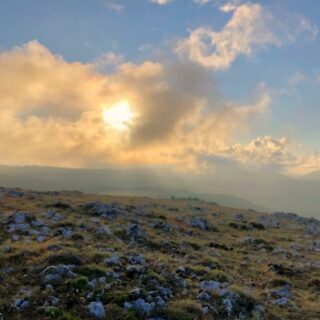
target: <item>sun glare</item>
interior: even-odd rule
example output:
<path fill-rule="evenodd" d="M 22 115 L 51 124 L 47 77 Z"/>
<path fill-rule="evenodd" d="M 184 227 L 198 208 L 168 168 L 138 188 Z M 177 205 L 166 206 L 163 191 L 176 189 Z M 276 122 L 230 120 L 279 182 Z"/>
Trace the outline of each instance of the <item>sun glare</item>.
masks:
<path fill-rule="evenodd" d="M 103 118 L 104 122 L 113 128 L 117 130 L 124 130 L 128 129 L 128 128 L 132 122 L 134 115 L 131 109 L 130 105 L 127 100 L 122 100 L 110 106 L 111 107 L 104 108 L 103 113 Z"/>

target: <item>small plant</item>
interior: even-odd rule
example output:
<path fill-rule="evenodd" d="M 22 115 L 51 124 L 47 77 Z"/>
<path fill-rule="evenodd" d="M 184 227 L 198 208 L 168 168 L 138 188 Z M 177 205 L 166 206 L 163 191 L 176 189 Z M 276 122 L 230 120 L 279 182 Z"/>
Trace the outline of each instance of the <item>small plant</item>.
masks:
<path fill-rule="evenodd" d="M 150 270 L 148 270 L 147 273 L 147 280 L 150 281 L 148 280 L 156 279 L 159 283 L 163 283 L 165 282 L 165 278 L 158 273 Z"/>
<path fill-rule="evenodd" d="M 202 275 L 208 274 L 208 268 L 200 265 L 195 265 L 197 266 L 193 266 L 189 267 L 190 272 L 195 274 L 199 276 L 204 276 Z"/>
<path fill-rule="evenodd" d="M 187 243 L 191 248 L 195 250 L 199 250 L 201 249 L 201 245 L 199 243 L 192 241 L 188 241 Z"/>
<path fill-rule="evenodd" d="M 320 291 L 320 279 L 316 278 L 315 279 L 311 279 L 308 283 L 308 286 L 317 290 Z"/>
<path fill-rule="evenodd" d="M 253 228 L 260 230 L 265 230 L 265 226 L 263 224 L 254 222 L 250 222 L 249 225 Z"/>
<path fill-rule="evenodd" d="M 201 307 L 201 305 L 191 300 L 183 300 L 175 301 L 170 303 L 165 311 L 165 315 L 168 320 L 199 320 L 203 319 L 203 313 Z"/>
<path fill-rule="evenodd" d="M 220 264 L 218 260 L 215 258 L 209 256 L 204 258 L 200 261 L 201 265 L 206 266 L 212 269 L 220 268 Z"/>
<path fill-rule="evenodd" d="M 291 285 L 289 281 L 285 279 L 277 278 L 273 279 L 269 282 L 270 283 L 268 284 L 272 287 L 278 287 L 286 285 Z"/>
<path fill-rule="evenodd" d="M 251 228 L 249 227 L 245 224 L 239 224 L 234 222 L 230 222 L 232 223 L 229 223 L 229 226 L 235 229 L 240 230 L 248 230 Z"/>
<path fill-rule="evenodd" d="M 61 253 L 63 254 L 52 255 L 48 257 L 48 264 L 53 265 L 63 264 L 68 265 L 79 265 L 83 264 L 83 263 L 82 259 L 78 256 L 74 254 L 70 253 Z"/>
<path fill-rule="evenodd" d="M 80 233 L 76 233 L 72 235 L 72 240 L 77 241 L 81 241 L 85 240 L 84 236 Z"/>
<path fill-rule="evenodd" d="M 67 287 L 71 287 L 77 290 L 81 291 L 86 289 L 88 285 L 88 278 L 84 276 L 81 276 L 75 279 L 69 280 L 66 283 Z"/>
<path fill-rule="evenodd" d="M 236 298 L 236 300 L 234 304 L 234 313 L 237 315 L 241 314 L 244 310 L 245 311 L 250 313 L 254 308 L 256 304 L 256 300 L 247 292 L 243 289 L 237 286 L 234 285 L 229 288 L 229 291 L 234 293 Z"/>
<path fill-rule="evenodd" d="M 220 270 L 212 270 L 207 274 L 206 279 L 207 280 L 213 280 L 221 282 L 228 282 L 229 280 L 229 278 L 226 273 Z"/>
<path fill-rule="evenodd" d="M 116 290 L 114 291 L 108 292 L 104 294 L 101 298 L 104 303 L 107 304 L 114 304 L 119 306 L 123 306 L 124 302 L 128 301 L 129 297 L 129 294 L 126 292 L 120 290 Z"/>
<path fill-rule="evenodd" d="M 78 273 L 86 277 L 91 280 L 91 279 L 98 278 L 102 277 L 106 275 L 106 271 L 101 267 L 93 264 L 94 265 L 89 265 L 81 266 L 78 271 Z"/>
<path fill-rule="evenodd" d="M 110 304 L 106 306 L 106 308 L 108 311 L 106 316 L 106 320 L 141 320 L 141 317 L 133 310 L 125 310 L 117 305 L 115 304 Z"/>
<path fill-rule="evenodd" d="M 77 318 L 60 308 L 51 306 L 49 307 L 44 308 L 46 309 L 40 310 L 40 314 L 41 313 L 45 314 L 46 317 L 51 320 L 77 320 Z"/>

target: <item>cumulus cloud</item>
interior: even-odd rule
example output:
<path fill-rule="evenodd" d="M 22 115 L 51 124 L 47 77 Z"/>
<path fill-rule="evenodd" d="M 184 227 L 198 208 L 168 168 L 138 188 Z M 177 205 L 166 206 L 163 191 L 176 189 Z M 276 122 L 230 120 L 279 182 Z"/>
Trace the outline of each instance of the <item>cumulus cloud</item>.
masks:
<path fill-rule="evenodd" d="M 131 63 L 121 63 L 113 72 L 105 73 L 98 72 L 96 65 L 65 61 L 61 56 L 54 54 L 35 40 L 22 46 L 0 53 L 0 98 L 1 102 L 0 117 L 0 163 L 13 164 L 29 164 L 76 167 L 87 166 L 104 166 L 110 164 L 138 163 L 143 164 L 172 164 L 181 167 L 198 168 L 197 153 L 213 153 L 220 149 L 225 148 L 234 133 L 246 129 L 247 120 L 263 112 L 269 103 L 268 93 L 262 94 L 257 101 L 249 105 L 239 105 L 225 102 L 220 95 L 216 84 L 212 77 L 204 68 L 192 63 L 167 63 L 163 64 L 147 61 L 139 65 Z M 128 130 L 122 131 L 117 130 L 103 121 L 103 111 L 123 99 L 128 101 L 135 116 L 128 126 Z"/>
<path fill-rule="evenodd" d="M 246 144 L 239 144 L 239 143 L 217 150 L 213 156 L 213 158 L 217 156 L 223 159 L 238 163 L 251 168 L 267 168 L 291 175 L 292 174 L 297 175 L 309 173 L 320 169 L 320 154 L 316 151 L 311 154 L 301 152 L 301 145 L 292 141 L 286 137 L 277 138 L 267 135 L 266 136 L 258 137 Z M 209 156 L 207 161 L 211 162 Z"/>
<path fill-rule="evenodd" d="M 257 3 L 242 3 L 234 1 L 226 3 L 220 7 L 220 10 L 226 13 L 232 13 L 231 18 L 220 31 L 216 31 L 207 26 L 203 26 L 190 31 L 189 37 L 179 41 L 176 47 L 176 51 L 180 56 L 184 56 L 204 66 L 218 70 L 228 68 L 237 57 L 241 55 L 248 56 L 252 55 L 255 51 L 270 45 L 279 47 L 294 41 L 300 34 L 305 33 L 309 35 L 311 40 L 316 37 L 318 30 L 310 21 L 303 17 L 296 15 L 292 15 L 284 17 L 278 17 L 273 14 L 265 7 Z"/>
<path fill-rule="evenodd" d="M 297 157 L 292 154 L 290 150 L 292 146 L 288 138 L 284 137 L 277 139 L 270 136 L 265 136 L 256 138 L 246 145 L 237 144 L 233 146 L 228 148 L 224 151 L 225 155 L 230 156 L 235 159 L 243 163 L 252 165 L 257 166 L 265 165 L 269 166 L 273 166 L 280 167 L 278 166 L 286 167 L 297 163 Z"/>

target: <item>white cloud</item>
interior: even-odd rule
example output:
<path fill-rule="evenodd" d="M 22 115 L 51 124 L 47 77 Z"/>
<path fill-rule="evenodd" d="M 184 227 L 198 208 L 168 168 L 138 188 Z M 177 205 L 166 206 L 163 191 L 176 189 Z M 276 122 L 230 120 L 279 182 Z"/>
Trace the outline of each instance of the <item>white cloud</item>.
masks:
<path fill-rule="evenodd" d="M 235 2 L 228 2 L 219 8 L 224 12 L 232 12 L 231 18 L 220 31 L 215 31 L 211 27 L 205 26 L 197 28 L 191 31 L 189 37 L 179 41 L 176 48 L 176 52 L 181 56 L 185 56 L 191 60 L 201 64 L 201 65 L 215 69 L 227 69 L 239 55 L 250 56 L 257 50 L 271 45 L 280 47 L 281 46 L 294 41 L 302 32 L 310 35 L 311 39 L 315 38 L 317 34 L 317 28 L 309 21 L 303 17 L 299 16 L 290 16 L 284 21 L 279 17 L 274 16 L 269 10 L 260 4 L 249 3 L 239 4 Z"/>
<path fill-rule="evenodd" d="M 280 170 L 303 172 L 320 167 L 320 156 L 316 154 L 309 156 L 299 156 L 299 148 L 286 138 L 277 139 L 270 136 L 259 137 L 244 145 L 233 143 L 236 136 L 250 129 L 250 124 L 258 117 L 265 114 L 271 102 L 271 97 L 268 89 L 260 85 L 258 99 L 252 103 L 241 105 L 224 101 L 219 95 L 215 82 L 210 82 L 209 72 L 196 64 L 180 63 L 163 64 L 146 61 L 139 65 L 131 63 L 121 63 L 112 71 L 102 73 L 96 69 L 96 65 L 65 61 L 61 56 L 55 55 L 36 41 L 34 41 L 9 51 L 0 53 L 0 98 L 2 102 L 0 113 L 0 163 L 9 164 L 24 164 L 77 167 L 102 166 L 110 164 L 167 164 L 195 170 L 204 169 L 206 165 L 201 158 L 220 156 L 226 157 L 244 164 L 262 166 L 272 166 Z M 103 120 L 102 110 L 124 99 L 129 101 L 133 112 L 136 116 L 126 132 L 120 132 L 109 126 Z M 111 54 L 107 54 L 107 60 L 116 58 Z"/>
<path fill-rule="evenodd" d="M 193 2 L 200 5 L 204 5 L 212 1 L 210 0 L 193 0 Z"/>
<path fill-rule="evenodd" d="M 97 69 L 101 71 L 108 70 L 109 67 L 112 66 L 116 66 L 120 64 L 124 61 L 124 56 L 121 54 L 117 54 L 113 52 L 110 51 L 100 56 L 93 62 Z"/>
<path fill-rule="evenodd" d="M 292 174 L 296 175 L 305 174 L 314 171 L 320 170 L 320 154 L 316 151 L 311 154 L 301 152 L 301 144 L 292 142 L 286 137 L 277 138 L 267 135 L 268 136 L 258 137 L 254 139 L 247 144 L 236 144 L 223 149 L 223 148 L 216 152 L 216 154 L 230 160 L 238 162 L 246 166 L 260 168 L 264 167 L 271 168 L 290 175 Z"/>
<path fill-rule="evenodd" d="M 288 138 L 284 137 L 277 139 L 270 136 L 266 136 L 262 137 L 259 137 L 251 141 L 249 144 L 245 145 L 237 144 L 225 150 L 224 153 L 229 156 L 243 163 L 248 164 L 255 166 L 267 165 L 278 166 L 288 166 L 293 164 L 296 164 L 297 158 L 290 153 L 291 144 Z"/>
<path fill-rule="evenodd" d="M 241 0 L 230 0 L 232 1 L 227 1 L 223 4 L 220 5 L 219 8 L 222 12 L 227 12 L 225 13 L 231 12 L 236 10 L 243 1 Z"/>
<path fill-rule="evenodd" d="M 147 61 L 139 65 L 131 63 L 123 63 L 117 66 L 114 71 L 101 73 L 94 64 L 86 64 L 78 62 L 67 62 L 61 56 L 55 55 L 35 40 L 22 46 L 0 53 L 0 98 L 2 102 L 0 112 L 0 164 L 25 164 L 78 167 L 85 166 L 104 166 L 110 164 L 169 164 L 187 168 L 199 169 L 197 153 L 213 154 L 225 146 L 232 135 L 246 129 L 248 120 L 258 114 L 263 113 L 268 104 L 268 98 L 262 95 L 259 100 L 251 105 L 230 104 L 222 100 L 216 92 L 216 86 L 205 69 L 195 64 L 177 62 L 164 64 Z M 119 132 L 103 121 L 103 110 L 122 100 L 128 101 L 135 116 L 126 132 Z M 118 59 L 112 54 L 107 54 L 106 61 Z"/>
<path fill-rule="evenodd" d="M 123 11 L 124 7 L 123 5 L 116 2 L 112 0 L 106 0 L 104 3 L 105 7 L 110 10 L 117 11 L 115 12 L 119 12 Z"/>
<path fill-rule="evenodd" d="M 291 86 L 295 86 L 303 82 L 307 79 L 306 75 L 302 72 L 300 71 L 298 71 L 296 72 L 289 77 L 288 82 Z"/>
<path fill-rule="evenodd" d="M 173 0 L 149 0 L 153 3 L 155 3 L 160 5 L 164 5 L 172 1 Z"/>

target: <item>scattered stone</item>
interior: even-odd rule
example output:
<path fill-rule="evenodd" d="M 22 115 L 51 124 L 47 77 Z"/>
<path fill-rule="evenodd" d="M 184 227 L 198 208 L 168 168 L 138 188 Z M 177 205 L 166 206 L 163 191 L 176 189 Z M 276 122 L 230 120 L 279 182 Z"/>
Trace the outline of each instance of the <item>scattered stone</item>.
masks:
<path fill-rule="evenodd" d="M 204 281 L 200 282 L 200 288 L 205 291 L 219 289 L 221 285 L 221 283 L 217 281 L 210 280 L 208 281 Z"/>
<path fill-rule="evenodd" d="M 208 221 L 207 219 L 203 218 L 190 218 L 189 221 L 190 225 L 195 228 L 198 228 L 202 230 L 209 230 L 216 231 L 216 229 L 213 225 L 213 224 Z"/>
<path fill-rule="evenodd" d="M 281 306 L 286 305 L 289 303 L 289 299 L 285 297 L 281 298 L 280 298 L 272 301 L 273 304 Z"/>
<path fill-rule="evenodd" d="M 245 219 L 244 215 L 242 213 L 238 213 L 234 215 L 234 219 L 237 221 L 243 222 Z"/>
<path fill-rule="evenodd" d="M 35 239 L 39 242 L 42 242 L 46 240 L 46 237 L 41 235 L 40 235 Z"/>
<path fill-rule="evenodd" d="M 268 251 L 273 251 L 274 249 L 273 245 L 263 239 L 259 239 L 251 237 L 246 237 L 240 241 L 240 244 L 252 247 L 252 248 L 257 249 L 259 250 L 264 249 Z"/>
<path fill-rule="evenodd" d="M 126 230 L 127 236 L 129 236 L 131 239 L 136 241 L 139 240 L 143 239 L 145 235 L 143 229 L 139 226 L 141 225 L 135 224 L 131 224 L 133 225 L 129 225 Z"/>
<path fill-rule="evenodd" d="M 291 298 L 291 293 L 290 286 L 287 284 L 282 287 L 278 289 L 270 291 L 270 296 L 277 298 L 283 298 L 281 297 Z"/>
<path fill-rule="evenodd" d="M 99 235 L 106 235 L 110 236 L 114 234 L 113 233 L 111 229 L 107 226 L 105 225 L 101 225 L 103 226 L 99 226 L 96 230 L 96 234 Z"/>
<path fill-rule="evenodd" d="M 12 307 L 16 309 L 16 310 L 23 311 L 29 308 L 30 306 L 30 302 L 27 300 L 19 299 L 15 299 L 12 305 Z"/>
<path fill-rule="evenodd" d="M 151 313 L 154 309 L 155 308 L 155 304 L 146 302 L 145 300 L 141 298 L 131 302 L 125 302 L 124 307 L 127 309 L 135 309 L 139 314 L 143 315 L 147 315 Z"/>
<path fill-rule="evenodd" d="M 111 219 L 115 218 L 119 215 L 124 214 L 125 212 L 118 204 L 112 203 L 91 202 L 84 205 L 84 208 L 90 211 L 95 215 L 99 216 L 106 219 Z"/>
<path fill-rule="evenodd" d="M 173 231 L 173 226 L 168 224 L 163 221 L 159 220 L 160 221 L 155 221 L 150 223 L 151 227 L 155 228 L 153 229 L 158 229 L 162 230 L 166 232 L 170 232 Z"/>
<path fill-rule="evenodd" d="M 104 265 L 105 264 L 108 266 L 117 266 L 121 265 L 121 260 L 118 256 L 114 256 L 110 258 L 106 258 L 104 261 Z"/>
<path fill-rule="evenodd" d="M 134 265 L 144 265 L 146 264 L 145 257 L 142 255 L 128 255 L 127 259 L 129 264 Z"/>
<path fill-rule="evenodd" d="M 0 269 L 0 284 L 2 291 L 12 295 L 5 302 L 1 317 L 37 317 L 31 312 L 42 308 L 46 311 L 63 312 L 78 315 L 87 307 L 87 318 L 102 319 L 112 317 L 114 312 L 124 319 L 131 316 L 150 320 L 181 319 L 190 316 L 196 319 L 254 319 L 261 320 L 276 317 L 280 307 L 288 309 L 282 313 L 318 319 L 319 309 L 309 310 L 305 297 L 316 306 L 320 284 L 319 276 L 320 264 L 318 257 L 320 243 L 317 235 L 318 221 L 289 213 L 260 214 L 247 212 L 234 215 L 230 212 L 215 214 L 203 203 L 200 208 L 182 201 L 177 208 L 152 203 L 138 204 L 140 200 L 136 198 L 128 204 L 94 202 L 80 207 L 69 196 L 65 206 L 49 199 L 51 193 L 25 193 L 22 198 L 38 197 L 36 206 L 44 208 L 40 201 L 42 196 L 52 209 L 44 213 L 15 212 L 14 199 L 3 198 L 0 187 L 0 203 L 4 212 L 0 212 L 0 227 L 3 243 L 0 250 L 4 264 Z M 256 277 L 254 273 L 267 265 L 270 270 Z M 221 225 L 221 233 L 215 234 L 206 231 L 217 230 L 214 225 Z M 268 278 L 271 272 L 281 276 Z M 79 245 L 85 246 L 77 254 L 77 250 Z M 21 281 L 20 288 L 13 277 Z M 260 290 L 264 285 L 266 289 L 263 295 Z M 245 283 L 251 288 L 242 288 Z M 234 261 L 238 262 L 232 271 Z M 284 228 L 277 231 L 273 227 Z M 34 260 L 38 265 L 31 265 Z"/>
<path fill-rule="evenodd" d="M 207 292 L 203 291 L 197 296 L 198 300 L 208 302 L 211 300 L 211 297 Z"/>
<path fill-rule="evenodd" d="M 89 314 L 97 319 L 104 319 L 105 315 L 105 309 L 102 303 L 100 302 L 91 302 L 87 307 Z"/>

